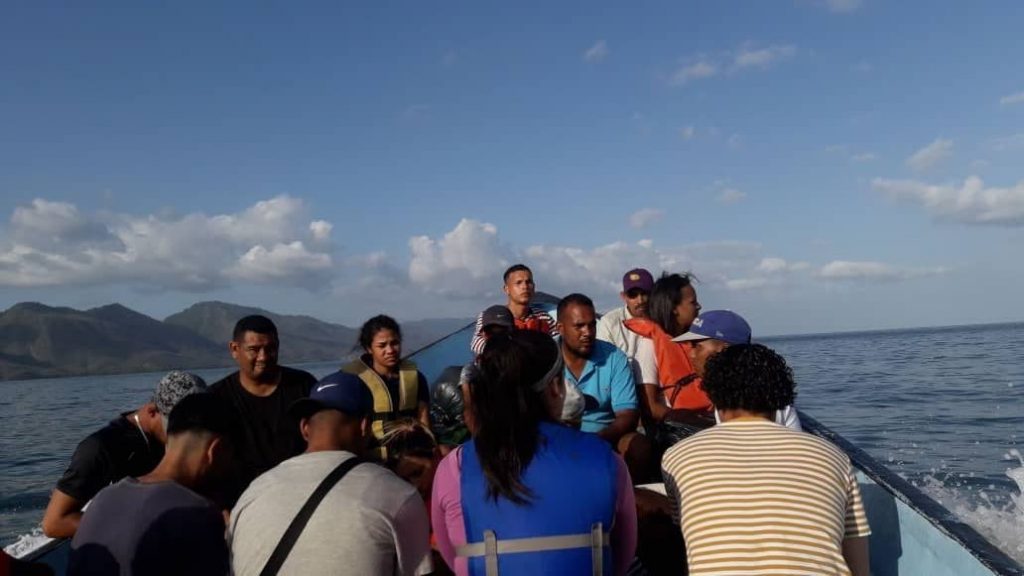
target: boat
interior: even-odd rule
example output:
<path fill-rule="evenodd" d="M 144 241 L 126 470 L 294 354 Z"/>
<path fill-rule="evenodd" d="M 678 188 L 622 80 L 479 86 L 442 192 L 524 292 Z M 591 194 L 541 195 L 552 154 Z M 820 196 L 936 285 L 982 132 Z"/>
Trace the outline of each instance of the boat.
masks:
<path fill-rule="evenodd" d="M 996 547 L 974 529 L 956 517 L 951 511 L 844 438 L 802 411 L 800 417 L 804 431 L 828 440 L 846 452 L 853 464 L 872 532 L 869 540 L 871 573 L 875 576 L 1024 576 L 1024 566 Z M 468 363 L 472 357 L 469 345 L 476 325 L 470 324 L 410 354 L 407 359 L 413 360 L 430 383 L 436 383 L 445 371 Z M 68 541 L 47 540 L 15 556 L 25 560 L 42 562 L 53 567 L 57 575 L 65 572 L 70 545 Z M 538 302 L 549 309 L 553 317 L 557 300 L 545 294 Z"/>

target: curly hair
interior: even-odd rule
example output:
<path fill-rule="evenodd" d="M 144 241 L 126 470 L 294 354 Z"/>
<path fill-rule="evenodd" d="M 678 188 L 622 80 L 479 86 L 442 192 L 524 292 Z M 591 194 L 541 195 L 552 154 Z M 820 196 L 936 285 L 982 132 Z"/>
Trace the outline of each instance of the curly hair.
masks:
<path fill-rule="evenodd" d="M 708 359 L 702 385 L 712 403 L 720 410 L 740 409 L 757 413 L 772 413 L 792 404 L 796 395 L 796 386 L 792 372 L 782 357 L 768 347 L 758 344 L 737 344 L 726 348 Z"/>

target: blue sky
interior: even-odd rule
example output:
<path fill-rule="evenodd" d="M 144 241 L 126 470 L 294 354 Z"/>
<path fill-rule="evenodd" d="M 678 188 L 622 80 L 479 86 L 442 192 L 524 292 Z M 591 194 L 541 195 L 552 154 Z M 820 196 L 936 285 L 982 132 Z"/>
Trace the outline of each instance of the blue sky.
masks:
<path fill-rule="evenodd" d="M 534 267 L 539 287 L 555 293 L 583 290 L 605 307 L 614 306 L 620 274 L 633 265 L 696 272 L 705 309 L 729 307 L 743 313 L 761 334 L 1024 320 L 1024 172 L 1024 44 L 1018 39 L 1024 8 L 1019 2 L 882 2 L 870 0 L 761 0 L 720 2 L 399 3 L 59 3 L 42 1 L 7 4 L 0 26 L 0 307 L 28 299 L 83 308 L 117 301 L 160 318 L 199 300 L 221 299 L 353 324 L 383 310 L 403 319 L 469 315 L 499 297 L 500 272 L 520 260 Z"/>

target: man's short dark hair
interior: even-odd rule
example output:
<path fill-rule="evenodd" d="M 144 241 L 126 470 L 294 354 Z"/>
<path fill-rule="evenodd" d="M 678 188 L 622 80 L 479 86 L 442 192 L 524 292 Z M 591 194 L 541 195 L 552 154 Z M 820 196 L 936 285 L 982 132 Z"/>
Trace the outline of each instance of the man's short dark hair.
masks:
<path fill-rule="evenodd" d="M 532 271 L 529 267 L 522 263 L 518 263 L 509 267 L 504 273 L 503 278 L 503 282 L 507 283 L 508 279 L 510 275 L 516 272 L 524 271 L 532 275 Z"/>
<path fill-rule="evenodd" d="M 246 332 L 252 332 L 265 335 L 271 335 L 276 338 L 278 334 L 275 324 L 268 317 L 261 315 L 250 315 L 242 318 L 235 325 L 232 336 L 234 341 L 239 342 L 242 340 Z"/>
<path fill-rule="evenodd" d="M 230 439 L 234 439 L 237 432 L 237 423 L 235 413 L 230 405 L 221 396 L 205 392 L 199 392 L 188 395 L 177 403 L 169 415 L 167 434 L 171 436 L 189 432 L 202 433 L 207 433 Z"/>
<path fill-rule="evenodd" d="M 560 300 L 557 307 L 557 314 L 558 318 L 562 317 L 564 311 L 571 305 L 577 305 L 587 307 L 592 310 L 596 310 L 593 301 L 586 295 L 579 293 L 571 293 Z"/>
<path fill-rule="evenodd" d="M 702 385 L 709 398 L 718 410 L 740 409 L 761 414 L 774 412 L 793 404 L 796 394 L 796 387 L 791 370 L 782 357 L 768 347 L 758 344 L 734 344 L 708 358 Z"/>

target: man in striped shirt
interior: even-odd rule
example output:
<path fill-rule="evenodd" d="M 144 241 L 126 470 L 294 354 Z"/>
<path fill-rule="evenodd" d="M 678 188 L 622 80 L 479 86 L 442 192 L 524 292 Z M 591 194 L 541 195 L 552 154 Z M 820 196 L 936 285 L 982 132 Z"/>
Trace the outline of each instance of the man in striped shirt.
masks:
<path fill-rule="evenodd" d="M 734 344 L 708 358 L 703 386 L 718 411 L 721 423 L 673 446 L 665 455 L 661 466 L 666 489 L 675 506 L 675 518 L 681 526 L 691 575 L 740 574 L 820 574 L 865 576 L 869 575 L 867 537 L 871 534 L 850 460 L 841 450 L 822 439 L 774 423 L 774 412 L 793 403 L 795 388 L 791 372 L 783 359 L 771 350 L 759 344 Z"/>
<path fill-rule="evenodd" d="M 503 290 L 507 296 L 507 308 L 511 311 L 516 329 L 525 330 L 535 330 L 547 333 L 553 337 L 557 336 L 558 332 L 554 321 L 548 313 L 542 309 L 531 305 L 531 301 L 536 291 L 531 269 L 523 264 L 515 264 L 507 269 L 503 276 L 504 283 Z M 471 344 L 471 349 L 476 356 L 483 352 L 486 339 L 483 333 L 483 311 L 476 320 L 476 331 Z"/>

